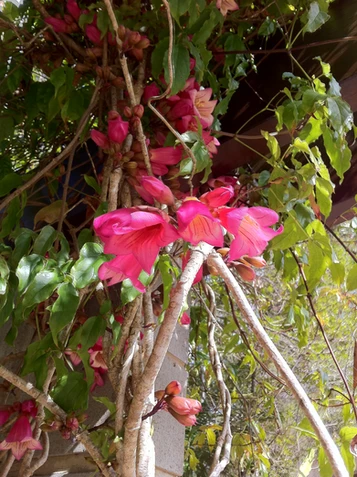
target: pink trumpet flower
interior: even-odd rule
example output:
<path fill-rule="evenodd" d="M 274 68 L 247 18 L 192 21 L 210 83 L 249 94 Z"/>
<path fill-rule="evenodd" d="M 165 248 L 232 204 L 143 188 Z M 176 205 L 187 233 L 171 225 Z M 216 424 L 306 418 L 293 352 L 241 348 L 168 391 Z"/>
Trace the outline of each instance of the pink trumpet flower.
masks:
<path fill-rule="evenodd" d="M 115 259 L 102 265 L 99 271 L 100 279 L 111 277 L 111 284 L 121 281 L 125 278 L 138 278 L 138 273 L 139 266 L 148 273 L 151 273 L 151 269 L 161 248 L 173 242 L 179 238 L 175 228 L 169 222 L 169 216 L 158 209 L 143 206 L 117 210 L 98 217 L 94 220 L 94 229 L 104 244 L 104 252 L 116 255 Z M 119 275 L 119 279 L 114 278 L 116 270 Z M 134 271 L 129 271 L 131 266 Z"/>
<path fill-rule="evenodd" d="M 102 264 L 99 270 L 98 275 L 101 280 L 108 280 L 108 285 L 110 286 L 123 281 L 128 278 L 130 279 L 134 287 L 138 290 L 143 293 L 145 292 L 145 288 L 143 284 L 139 281 L 139 276 L 142 270 L 142 266 L 140 264 L 133 255 L 127 255 L 125 256 L 119 256 L 106 263 Z"/>
<path fill-rule="evenodd" d="M 193 103 L 193 108 L 194 114 L 198 116 L 202 125 L 204 128 L 209 127 L 212 125 L 214 119 L 212 113 L 216 105 L 217 100 L 210 100 L 212 93 L 212 88 L 207 88 L 199 91 L 192 89 L 189 93 L 190 97 Z"/>
<path fill-rule="evenodd" d="M 91 138 L 97 145 L 103 149 L 108 149 L 109 147 L 109 141 L 107 136 L 101 132 L 97 130 L 94 129 L 90 131 Z"/>
<path fill-rule="evenodd" d="M 209 192 L 205 193 L 200 197 L 200 201 L 204 203 L 211 208 L 215 208 L 220 207 L 226 204 L 234 195 L 234 190 L 232 186 L 228 186 L 224 187 L 221 187 Z"/>
<path fill-rule="evenodd" d="M 262 254 L 271 239 L 283 232 L 283 225 L 276 231 L 269 227 L 275 224 L 279 218 L 278 214 L 274 211 L 268 208 L 262 207 L 243 207 L 241 208 L 225 208 L 219 209 L 219 217 L 223 226 L 235 237 L 231 245 L 229 256 L 229 260 L 235 260 L 240 258 L 245 255 L 249 257 L 255 257 Z"/>
<path fill-rule="evenodd" d="M 203 241 L 213 246 L 222 247 L 223 243 L 223 235 L 219 220 L 214 218 L 206 205 L 197 200 L 186 200 L 177 211 L 178 226 L 178 232 L 183 239 L 193 245 L 197 245 L 199 242 Z"/>
<path fill-rule="evenodd" d="M 239 9 L 239 7 L 237 3 L 233 0 L 217 0 L 216 3 L 216 7 L 219 8 L 223 16 L 226 16 L 229 10 L 230 11 L 235 11 Z"/>
<path fill-rule="evenodd" d="M 170 206 L 174 205 L 175 201 L 174 197 L 169 187 L 168 187 L 160 180 L 154 177 L 150 176 L 143 176 L 141 179 L 141 184 L 145 191 L 149 193 L 152 197 L 162 204 L 165 204 Z"/>
<path fill-rule="evenodd" d="M 42 448 L 41 443 L 33 438 L 31 426 L 29 420 L 26 416 L 20 416 L 16 421 L 4 441 L 0 443 L 0 450 L 11 450 L 13 455 L 16 460 L 20 460 L 28 449 L 31 450 L 41 450 Z"/>

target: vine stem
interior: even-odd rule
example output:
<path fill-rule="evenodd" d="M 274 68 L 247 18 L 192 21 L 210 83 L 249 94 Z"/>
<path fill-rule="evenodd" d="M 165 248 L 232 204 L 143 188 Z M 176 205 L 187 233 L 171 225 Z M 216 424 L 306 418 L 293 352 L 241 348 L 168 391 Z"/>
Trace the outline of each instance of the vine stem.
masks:
<path fill-rule="evenodd" d="M 352 407 L 356 422 L 357 422 L 357 410 L 354 398 L 346 378 L 339 364 L 325 331 L 322 323 L 316 311 L 310 291 L 303 268 L 294 250 L 290 249 L 290 253 L 291 252 L 296 262 L 306 290 L 307 296 L 312 312 L 320 330 L 330 354 L 332 359 L 341 378 L 348 395 L 348 400 Z"/>
<path fill-rule="evenodd" d="M 350 256 L 355 263 L 357 263 L 357 259 L 356 255 L 352 252 L 334 231 L 334 230 L 327 225 L 328 224 L 324 224 L 324 225 L 326 229 L 338 242 Z"/>
<path fill-rule="evenodd" d="M 336 445 L 302 386 L 281 354 L 272 341 L 257 317 L 240 286 L 224 262 L 221 256 L 214 252 L 209 255 L 208 260 L 208 264 L 213 266 L 217 271 L 219 276 L 224 280 L 233 296 L 243 316 L 255 335 L 258 341 L 271 359 L 283 377 L 288 387 L 296 399 L 312 426 L 324 450 L 334 472 L 334 477 L 349 477 L 349 473 L 347 469 Z"/>
<path fill-rule="evenodd" d="M 136 477 L 136 456 L 138 437 L 142 422 L 142 415 L 145 404 L 150 395 L 154 383 L 162 365 L 177 324 L 178 319 L 189 292 L 192 286 L 193 281 L 198 271 L 206 258 L 213 248 L 210 244 L 201 243 L 193 250 L 189 261 L 176 285 L 171 291 L 169 305 L 165 313 L 164 321 L 160 327 L 154 347 L 150 357 L 144 370 L 140 384 L 136 389 L 130 407 L 125 426 L 124 443 L 123 470 L 122 477 Z"/>

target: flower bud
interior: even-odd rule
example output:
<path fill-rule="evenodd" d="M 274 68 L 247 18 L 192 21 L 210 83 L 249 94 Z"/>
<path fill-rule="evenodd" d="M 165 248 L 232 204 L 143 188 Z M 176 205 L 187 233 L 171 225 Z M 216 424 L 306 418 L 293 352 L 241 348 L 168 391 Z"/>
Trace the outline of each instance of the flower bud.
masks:
<path fill-rule="evenodd" d="M 165 390 L 159 390 L 155 392 L 155 397 L 157 400 L 161 400 L 165 395 L 166 394 Z"/>
<path fill-rule="evenodd" d="M 236 262 L 231 262 L 231 264 L 235 269 L 242 279 L 246 281 L 253 281 L 256 275 L 255 274 L 254 270 L 248 265 Z"/>
<path fill-rule="evenodd" d="M 244 262 L 242 263 L 247 262 L 251 265 L 257 268 L 264 268 L 266 265 L 266 261 L 261 257 L 252 257 L 244 256 L 240 259 Z"/>
<path fill-rule="evenodd" d="M 67 33 L 68 29 L 68 25 L 67 24 L 64 20 L 53 17 L 47 17 L 46 19 L 45 17 L 45 22 L 51 26 L 56 33 Z"/>
<path fill-rule="evenodd" d="M 135 106 L 134 105 L 133 111 L 134 115 L 141 119 L 143 117 L 144 111 L 144 106 L 140 104 L 139 104 Z"/>
<path fill-rule="evenodd" d="M 108 123 L 108 135 L 111 141 L 120 144 L 124 141 L 127 136 L 129 128 L 129 123 L 123 120 L 117 112 L 117 117 L 114 119 L 113 117 L 115 112 L 110 110 L 108 117 L 109 118 Z"/>
<path fill-rule="evenodd" d="M 133 113 L 131 107 L 127 106 L 125 106 L 123 110 L 123 113 L 126 118 L 130 119 L 133 115 Z"/>
<path fill-rule="evenodd" d="M 123 41 L 125 40 L 126 32 L 126 27 L 125 29 L 124 25 L 119 25 L 118 28 L 118 32 L 119 38 Z"/>
<path fill-rule="evenodd" d="M 71 438 L 71 433 L 70 429 L 65 428 L 61 430 L 61 434 L 63 439 L 68 440 Z"/>
<path fill-rule="evenodd" d="M 101 33 L 99 29 L 94 25 L 88 25 L 85 27 L 85 31 L 86 35 L 91 42 L 97 45 L 101 45 L 102 43 L 101 37 Z"/>
<path fill-rule="evenodd" d="M 150 41 L 147 37 L 143 36 L 141 36 L 141 39 L 135 46 L 136 49 L 144 49 L 150 46 Z"/>
<path fill-rule="evenodd" d="M 191 321 L 191 319 L 187 313 L 185 312 L 184 312 L 181 317 L 179 321 L 181 325 L 190 325 Z"/>
<path fill-rule="evenodd" d="M 141 38 L 140 32 L 132 31 L 129 33 L 128 40 L 129 45 L 133 46 L 140 42 Z"/>
<path fill-rule="evenodd" d="M 170 396 L 165 399 L 168 405 L 169 409 L 172 409 L 176 413 L 182 415 L 197 414 L 202 411 L 202 406 L 200 402 L 193 399 L 176 396 Z"/>
<path fill-rule="evenodd" d="M 145 191 L 149 193 L 154 199 L 158 200 L 161 204 L 165 204 L 170 206 L 174 205 L 175 201 L 174 197 L 169 187 L 168 187 L 160 180 L 154 177 L 150 176 L 143 176 L 141 179 L 141 184 Z"/>
<path fill-rule="evenodd" d="M 67 10 L 72 17 L 77 21 L 78 21 L 81 14 L 81 11 L 76 1 L 74 0 L 68 0 L 67 3 L 66 8 L 67 6 Z"/>
<path fill-rule="evenodd" d="M 222 257 L 226 257 L 228 254 L 230 249 L 228 247 L 225 247 L 217 249 L 217 251 Z"/>
<path fill-rule="evenodd" d="M 111 80 L 112 85 L 116 87 L 117 88 L 121 89 L 125 89 L 125 80 L 121 77 L 115 77 L 115 78 Z"/>
<path fill-rule="evenodd" d="M 78 419 L 77 418 L 73 416 L 74 417 L 67 417 L 66 422 L 66 426 L 72 431 L 74 431 L 78 429 L 79 425 Z"/>
<path fill-rule="evenodd" d="M 103 49 L 99 47 L 95 47 L 91 48 L 87 48 L 86 51 L 85 49 L 87 57 L 93 60 L 96 60 L 97 57 L 101 57 L 103 52 Z"/>
<path fill-rule="evenodd" d="M 196 416 L 191 414 L 192 415 L 181 415 L 176 413 L 176 412 L 169 408 L 168 410 L 173 417 L 181 424 L 188 427 L 188 426 L 192 426 L 196 424 Z"/>
<path fill-rule="evenodd" d="M 165 390 L 165 394 L 170 395 L 177 395 L 181 393 L 182 389 L 181 384 L 177 381 L 172 381 L 166 386 Z"/>

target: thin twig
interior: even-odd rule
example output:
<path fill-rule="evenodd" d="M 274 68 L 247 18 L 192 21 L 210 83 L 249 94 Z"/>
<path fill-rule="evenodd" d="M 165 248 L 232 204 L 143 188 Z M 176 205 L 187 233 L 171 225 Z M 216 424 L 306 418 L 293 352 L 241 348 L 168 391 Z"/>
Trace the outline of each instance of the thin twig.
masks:
<path fill-rule="evenodd" d="M 305 273 L 301 264 L 294 250 L 290 248 L 290 252 L 291 252 L 297 264 L 301 278 L 302 278 L 311 310 L 317 323 L 335 366 L 343 382 L 345 388 L 348 395 L 348 399 L 352 407 L 354 414 L 357 423 L 357 409 L 354 398 L 346 378 L 340 366 L 324 329 L 324 327 L 316 311 L 306 278 Z"/>
<path fill-rule="evenodd" d="M 357 258 L 356 256 L 346 245 L 329 226 L 325 223 L 324 225 L 327 230 L 339 243 L 350 256 L 355 263 L 357 263 Z"/>
<path fill-rule="evenodd" d="M 221 361 L 215 341 L 215 334 L 216 320 L 215 316 L 216 308 L 216 304 L 215 295 L 211 287 L 203 280 L 203 289 L 209 301 L 208 318 L 207 322 L 208 328 L 208 347 L 210 359 L 213 371 L 216 377 L 218 385 L 223 413 L 224 418 L 222 431 L 218 439 L 214 455 L 209 472 L 209 477 L 217 477 L 221 474 L 228 464 L 230 460 L 230 456 L 232 437 L 230 424 L 231 408 L 231 396 L 223 377 Z M 222 447 L 224 446 L 224 452 L 223 457 L 221 460 Z"/>

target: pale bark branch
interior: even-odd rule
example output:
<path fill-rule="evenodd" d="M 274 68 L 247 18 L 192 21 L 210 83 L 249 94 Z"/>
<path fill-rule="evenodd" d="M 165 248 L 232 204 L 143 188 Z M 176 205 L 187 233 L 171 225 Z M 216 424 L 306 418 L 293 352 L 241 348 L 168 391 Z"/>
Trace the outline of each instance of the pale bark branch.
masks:
<path fill-rule="evenodd" d="M 339 451 L 328 431 L 300 383 L 268 335 L 255 314 L 245 295 L 240 286 L 224 262 L 221 256 L 216 253 L 212 253 L 208 258 L 208 263 L 214 267 L 218 272 L 219 276 L 223 278 L 234 297 L 241 312 L 260 344 L 271 359 L 283 377 L 288 387 L 296 399 L 312 426 L 331 464 L 335 477 L 350 477 Z"/>
<path fill-rule="evenodd" d="M 124 444 L 123 477 L 136 477 L 136 456 L 138 436 L 141 426 L 141 420 L 145 404 L 149 396 L 166 354 L 176 326 L 182 307 L 186 300 L 194 279 L 203 262 L 211 251 L 213 247 L 204 243 L 202 243 L 193 250 L 190 259 L 177 284 L 171 291 L 170 302 L 165 314 L 164 320 L 160 328 L 152 353 L 145 368 L 140 385 L 133 397 L 125 427 Z"/>

